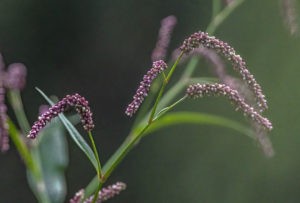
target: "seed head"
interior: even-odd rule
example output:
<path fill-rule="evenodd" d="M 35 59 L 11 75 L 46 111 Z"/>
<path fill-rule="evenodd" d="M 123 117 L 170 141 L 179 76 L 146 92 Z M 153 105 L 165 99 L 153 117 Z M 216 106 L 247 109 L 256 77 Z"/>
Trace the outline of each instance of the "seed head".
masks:
<path fill-rule="evenodd" d="M 83 126 L 86 131 L 91 131 L 94 127 L 94 125 L 92 117 L 92 113 L 89 106 L 88 105 L 88 101 L 83 97 L 78 94 L 73 94 L 75 95 L 68 95 L 56 104 L 48 109 L 49 110 L 42 114 L 34 124 L 28 135 L 28 137 L 34 139 L 41 130 L 41 129 L 45 127 L 47 123 L 51 121 L 54 118 L 58 116 L 58 114 L 62 113 L 68 109 L 70 107 L 74 107 L 78 114 L 79 113 L 81 117 L 81 121 Z"/>
<path fill-rule="evenodd" d="M 150 89 L 150 87 L 154 79 L 162 72 L 167 68 L 167 64 L 162 60 L 157 61 L 153 62 L 152 68 L 148 71 L 146 75 L 145 74 L 142 81 L 141 81 L 139 86 L 137 90 L 136 89 L 136 93 L 133 97 L 133 101 L 127 106 L 125 113 L 126 115 L 131 117 L 137 111 L 144 100 L 145 97 L 147 96 Z"/>
<path fill-rule="evenodd" d="M 254 109 L 254 108 L 249 105 L 245 102 L 243 98 L 240 97 L 237 91 L 232 89 L 228 86 L 223 84 L 202 84 L 196 83 L 198 84 L 193 84 L 188 87 L 186 91 L 186 93 L 189 97 L 194 98 L 202 97 L 207 96 L 224 96 L 228 98 L 236 107 L 237 110 L 241 110 L 244 114 L 261 126 L 268 130 L 272 130 L 272 123 L 266 118 L 262 116 L 257 112 Z"/>
<path fill-rule="evenodd" d="M 237 55 L 234 49 L 226 43 L 214 37 L 209 36 L 206 32 L 196 32 L 189 37 L 185 40 L 180 48 L 184 53 L 189 54 L 193 49 L 197 48 L 201 45 L 204 47 L 215 50 L 222 55 L 229 61 L 232 63 L 234 69 L 240 74 L 242 78 L 253 92 L 256 98 L 258 106 L 261 111 L 267 109 L 267 102 L 263 93 L 260 85 L 256 81 L 254 77 L 247 68 L 245 62 L 240 55 Z"/>

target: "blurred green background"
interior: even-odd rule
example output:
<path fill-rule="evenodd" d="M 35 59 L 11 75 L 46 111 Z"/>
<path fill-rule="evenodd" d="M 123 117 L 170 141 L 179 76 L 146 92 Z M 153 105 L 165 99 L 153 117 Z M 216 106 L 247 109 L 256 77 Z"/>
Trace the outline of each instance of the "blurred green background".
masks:
<path fill-rule="evenodd" d="M 208 126 L 179 126 L 166 129 L 147 137 L 131 152 L 114 173 L 108 183 L 112 183 L 119 180 L 127 183 L 128 189 L 111 202 L 241 202 L 300 202 L 300 160 L 299 156 L 300 148 L 300 109 L 298 81 L 300 76 L 300 36 L 290 36 L 283 23 L 278 0 L 272 1 L 246 0 L 218 29 L 215 35 L 233 46 L 247 62 L 250 70 L 261 84 L 269 102 L 269 109 L 266 113 L 273 123 L 274 129 L 270 135 L 276 151 L 275 157 L 270 159 L 264 157 L 254 141 L 232 130 Z M 161 19 L 172 14 L 178 18 L 170 49 L 178 47 L 185 37 L 198 30 L 205 30 L 211 18 L 211 0 L 162 0 L 75 0 L 71 1 L 63 0 L 0 0 L 0 50 L 7 64 L 14 62 L 24 62 L 28 68 L 28 83 L 23 95 L 24 101 L 31 123 L 36 119 L 39 105 L 45 103 L 33 87 L 38 86 L 48 94 L 54 94 L 61 97 L 68 93 L 78 92 L 89 100 L 95 116 L 96 128 L 94 133 L 96 141 L 100 149 L 100 158 L 106 161 L 126 136 L 133 121 L 125 116 L 124 110 L 130 101 L 140 79 L 151 64 L 150 57 L 155 44 Z M 0 202 L 36 202 L 26 183 L 25 169 L 13 146 L 8 153 L 0 156 Z M 95 173 L 87 159 L 69 138 L 70 164 L 67 171 L 68 198 L 81 188 L 86 186 Z M 188 101 L 179 108 L 223 115 L 244 122 L 244 118 L 222 99 L 209 98 L 202 101 Z M 200 64 L 202 74 L 209 72 L 204 64 Z M 176 74 L 180 75 L 180 68 Z M 300 5 L 297 8 L 300 13 Z"/>

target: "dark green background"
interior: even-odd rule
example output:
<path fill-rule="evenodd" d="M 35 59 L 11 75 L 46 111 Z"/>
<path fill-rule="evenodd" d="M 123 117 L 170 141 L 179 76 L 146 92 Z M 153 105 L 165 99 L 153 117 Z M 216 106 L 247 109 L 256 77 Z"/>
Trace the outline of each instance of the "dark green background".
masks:
<path fill-rule="evenodd" d="M 279 202 L 300 202 L 300 160 L 299 156 L 300 148 L 299 89 L 300 65 L 300 37 L 291 37 L 283 24 L 278 0 L 246 0 L 214 34 L 219 38 L 230 43 L 247 62 L 250 70 L 261 84 L 269 102 L 268 116 L 273 121 L 274 129 L 270 134 L 277 154 L 271 159 L 266 159 L 252 140 L 231 130 L 205 126 L 180 126 L 167 129 L 146 138 L 129 154 L 112 176 L 109 183 L 120 180 L 128 183 L 128 189 L 110 202 L 245 202 Z M 173 36 L 170 50 L 178 47 L 185 37 L 195 31 L 205 29 L 210 20 L 211 10 L 211 2 L 207 0 L 168 0 L 164 1 L 152 0 L 43 0 L 0 0 L 0 50 L 4 55 L 6 63 L 23 62 L 28 66 L 28 85 L 23 94 L 25 105 L 31 122 L 35 121 L 38 110 L 38 106 L 45 102 L 34 89 L 36 85 L 49 94 L 55 94 L 61 97 L 68 93 L 78 92 L 89 100 L 95 116 L 96 128 L 94 133 L 102 161 L 106 160 L 120 144 L 128 132 L 133 120 L 126 117 L 124 111 L 132 96 L 140 79 L 150 65 L 150 55 L 155 43 L 161 19 L 171 14 L 177 16 L 178 23 Z M 35 202 L 34 196 L 28 188 L 25 177 L 25 169 L 13 147 L 8 153 L 0 156 L 0 202 Z M 85 186 L 94 175 L 94 169 L 70 139 L 70 166 L 67 171 L 68 183 L 68 197 L 72 196 L 78 189 Z M 244 122 L 243 117 L 234 111 L 226 100 L 209 98 L 202 101 L 186 103 L 179 108 L 220 114 Z M 202 75 L 208 71 L 206 67 L 200 66 Z"/>

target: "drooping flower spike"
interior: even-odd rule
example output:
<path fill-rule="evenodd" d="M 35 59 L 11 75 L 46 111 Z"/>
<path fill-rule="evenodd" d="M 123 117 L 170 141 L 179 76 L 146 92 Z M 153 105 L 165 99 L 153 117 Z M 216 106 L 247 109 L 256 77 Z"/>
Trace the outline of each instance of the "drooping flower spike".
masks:
<path fill-rule="evenodd" d="M 122 182 L 118 182 L 114 184 L 104 188 L 99 192 L 98 198 L 96 201 L 96 203 L 101 203 L 110 199 L 117 195 L 122 191 L 126 189 L 126 184 Z M 76 193 L 74 197 L 68 202 L 72 203 L 81 203 L 83 198 L 84 198 L 84 191 L 82 188 L 80 191 Z M 92 195 L 86 200 L 82 203 L 91 203 L 93 200 L 94 196 Z"/>
<path fill-rule="evenodd" d="M 247 84 L 251 90 L 255 95 L 258 106 L 261 111 L 267 109 L 267 102 L 263 93 L 262 94 L 262 89 L 260 85 L 256 81 L 254 77 L 247 68 L 245 62 L 240 55 L 237 55 L 235 50 L 225 42 L 222 41 L 214 37 L 209 36 L 206 32 L 200 32 L 193 33 L 189 38 L 185 39 L 180 49 L 182 51 L 186 54 L 189 54 L 193 49 L 198 48 L 202 45 L 202 46 L 207 48 L 216 50 L 217 52 L 221 54 L 228 60 L 232 63 L 234 69 L 239 72 L 243 79 Z"/>
<path fill-rule="evenodd" d="M 157 61 L 153 62 L 152 68 L 148 71 L 146 75 L 145 74 L 142 81 L 141 81 L 139 86 L 134 96 L 133 95 L 133 100 L 127 107 L 125 113 L 126 115 L 131 117 L 137 111 L 147 95 L 150 89 L 150 87 L 154 79 L 162 72 L 166 69 L 167 69 L 167 64 L 162 60 Z"/>
<path fill-rule="evenodd" d="M 81 121 L 83 126 L 86 131 L 91 131 L 94 127 L 94 125 L 92 117 L 92 113 L 89 106 L 88 105 L 88 101 L 83 97 L 78 94 L 73 94 L 75 95 L 68 95 L 56 104 L 48 109 L 49 110 L 42 114 L 34 124 L 28 135 L 28 137 L 34 139 L 38 134 L 41 130 L 41 129 L 45 127 L 47 123 L 51 121 L 54 118 L 58 116 L 58 114 L 62 113 L 68 109 L 70 107 L 75 107 L 75 109 L 81 117 Z"/>
<path fill-rule="evenodd" d="M 272 130 L 272 123 L 266 118 L 262 116 L 257 112 L 254 109 L 254 108 L 249 105 L 245 102 L 243 98 L 240 97 L 237 91 L 224 84 L 218 84 L 220 83 L 212 84 L 202 84 L 196 83 L 198 84 L 193 84 L 188 87 L 186 91 L 186 94 L 191 98 L 195 98 L 207 96 L 225 96 L 235 105 L 237 110 L 240 110 L 247 116 L 259 125 L 268 130 Z"/>

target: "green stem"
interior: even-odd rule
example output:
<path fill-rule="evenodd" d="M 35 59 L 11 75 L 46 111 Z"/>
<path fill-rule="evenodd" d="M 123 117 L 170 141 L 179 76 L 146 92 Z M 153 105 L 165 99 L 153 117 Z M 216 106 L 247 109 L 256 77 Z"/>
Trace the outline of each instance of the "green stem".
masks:
<path fill-rule="evenodd" d="M 93 152 L 94 150 L 94 154 L 97 161 L 98 171 L 97 169 L 97 173 L 100 183 L 101 181 L 102 176 L 101 165 L 98 152 L 91 132 L 90 130 L 88 133 L 90 141 L 91 141 Z"/>
<path fill-rule="evenodd" d="M 236 0 L 231 3 L 231 4 L 227 6 L 217 15 L 214 18 L 208 26 L 206 30 L 209 34 L 213 34 L 215 31 L 224 20 L 240 5 L 245 1 L 243 0 Z"/>
<path fill-rule="evenodd" d="M 97 167 L 97 173 L 99 184 L 98 182 L 98 187 L 95 193 L 94 192 L 94 197 L 92 201 L 92 203 L 95 203 L 96 202 L 98 198 L 99 192 L 101 190 L 102 184 L 102 176 L 101 165 L 98 152 L 92 135 L 91 131 L 88 132 L 89 138 L 91 142 L 95 157 L 96 157 L 98 169 Z"/>
<path fill-rule="evenodd" d="M 212 3 L 212 18 L 213 20 L 220 11 L 221 9 L 221 1 L 219 0 L 213 0 Z"/>
<path fill-rule="evenodd" d="M 29 150 L 28 149 L 24 141 L 21 136 L 19 136 L 20 134 L 17 129 L 13 122 L 9 119 L 8 120 L 9 130 L 9 134 L 18 152 L 25 164 L 26 168 L 31 171 L 37 176 L 38 172 L 38 167 L 35 165 Z"/>
<path fill-rule="evenodd" d="M 127 138 L 123 143 L 108 161 L 105 165 L 103 169 L 103 180 L 106 181 L 118 164 L 122 161 L 125 156 L 132 148 L 136 142 L 136 141 L 140 139 L 140 138 L 143 134 L 149 127 L 151 124 L 152 123 L 148 124 L 137 134 L 132 134 L 127 137 Z"/>
<path fill-rule="evenodd" d="M 9 92 L 8 90 L 8 95 L 10 103 L 13 109 L 16 116 L 18 122 L 20 126 L 23 133 L 28 133 L 30 129 L 30 126 L 25 113 L 21 97 L 20 91 L 16 90 L 10 90 Z"/>
<path fill-rule="evenodd" d="M 153 118 L 155 114 L 158 104 L 163 94 L 165 88 L 174 72 L 182 56 L 183 56 L 183 52 L 181 52 L 171 69 L 164 81 L 164 83 L 163 83 L 159 93 L 157 97 L 153 108 L 149 118 L 148 123 L 151 123 L 153 120 Z"/>
<path fill-rule="evenodd" d="M 99 193 L 102 187 L 103 183 L 101 182 L 99 182 L 98 186 L 93 198 L 92 203 L 96 203 L 97 199 L 98 199 Z"/>
<path fill-rule="evenodd" d="M 159 112 L 157 113 L 156 117 L 154 117 L 153 121 L 155 121 L 165 114 L 166 113 L 173 109 L 175 106 L 184 101 L 187 97 L 186 94 L 185 96 L 181 98 L 172 104 L 167 107 L 163 109 Z"/>

